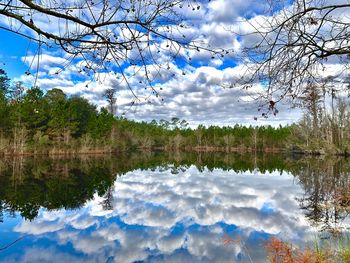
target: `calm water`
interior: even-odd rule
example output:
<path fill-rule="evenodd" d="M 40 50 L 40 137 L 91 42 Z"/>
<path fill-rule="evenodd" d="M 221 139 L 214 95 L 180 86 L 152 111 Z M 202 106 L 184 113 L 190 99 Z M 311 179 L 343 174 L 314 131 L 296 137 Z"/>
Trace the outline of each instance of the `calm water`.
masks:
<path fill-rule="evenodd" d="M 14 159 L 0 160 L 0 262 L 223 262 L 250 262 L 249 256 L 255 262 L 267 262 L 263 245 L 270 237 L 277 237 L 297 245 L 312 244 L 316 236 L 328 237 L 328 230 L 336 228 L 348 232 L 349 221 L 344 210 L 332 207 L 332 199 L 337 192 L 350 186 L 350 160 L 299 159 L 277 155 L 266 156 L 206 154 L 199 155 L 177 154 L 173 155 L 155 154 L 136 154 L 127 156 L 104 156 L 79 159 Z M 227 239 L 234 240 L 229 244 L 224 244 Z"/>

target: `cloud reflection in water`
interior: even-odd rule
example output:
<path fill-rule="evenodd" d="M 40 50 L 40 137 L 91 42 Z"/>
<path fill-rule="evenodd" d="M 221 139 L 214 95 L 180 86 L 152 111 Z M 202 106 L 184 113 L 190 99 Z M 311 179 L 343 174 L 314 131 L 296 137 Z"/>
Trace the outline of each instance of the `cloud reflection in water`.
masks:
<path fill-rule="evenodd" d="M 142 171 L 136 170 L 118 178 L 114 185 L 112 203 L 112 209 L 106 210 L 102 207 L 103 198 L 97 195 L 81 209 L 52 211 L 41 209 L 38 217 L 31 221 L 22 220 L 12 229 L 17 235 L 29 234 L 28 241 L 17 246 L 22 252 L 21 256 L 12 254 L 17 250 L 7 250 L 4 261 L 37 262 L 133 262 L 137 261 L 154 262 L 229 262 L 246 258 L 247 249 L 254 262 L 266 262 L 266 256 L 262 248 L 263 242 L 272 235 L 277 235 L 285 239 L 298 243 L 312 239 L 312 234 L 295 198 L 303 195 L 302 189 L 295 183 L 291 174 L 283 173 L 262 174 L 258 172 L 251 173 L 247 172 L 239 173 L 217 169 L 213 171 L 205 170 L 201 172 L 192 165 L 190 168 L 175 175 L 169 170 Z M 222 242 L 225 233 L 234 239 L 244 240 L 227 246 Z"/>

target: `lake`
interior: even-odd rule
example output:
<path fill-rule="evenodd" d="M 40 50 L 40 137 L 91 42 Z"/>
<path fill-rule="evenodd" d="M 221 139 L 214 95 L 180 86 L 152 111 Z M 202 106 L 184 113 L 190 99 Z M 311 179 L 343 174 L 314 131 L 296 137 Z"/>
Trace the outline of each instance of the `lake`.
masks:
<path fill-rule="evenodd" d="M 348 233 L 350 222 L 345 208 L 334 203 L 338 193 L 350 187 L 350 159 L 304 158 L 279 154 L 262 155 L 165 153 L 136 153 L 120 155 L 83 156 L 79 158 L 10 158 L 0 160 L 0 262 L 215 262 L 268 262 L 264 244 L 273 237 L 289 242 L 294 245 L 303 247 L 314 243 L 316 237 L 326 241 L 338 232 Z"/>

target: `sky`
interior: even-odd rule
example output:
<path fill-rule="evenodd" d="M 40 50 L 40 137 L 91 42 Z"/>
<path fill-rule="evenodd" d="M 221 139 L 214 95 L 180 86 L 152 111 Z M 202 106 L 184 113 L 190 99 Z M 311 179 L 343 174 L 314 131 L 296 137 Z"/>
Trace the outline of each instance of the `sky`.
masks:
<path fill-rule="evenodd" d="M 265 9 L 264 1 L 250 0 L 214 0 L 209 2 L 201 1 L 201 9 L 194 13 L 184 8 L 183 12 L 188 27 L 184 29 L 186 34 L 199 39 L 212 46 L 231 50 L 235 55 L 229 55 L 224 58 L 211 58 L 210 54 L 204 52 L 189 55 L 194 59 L 190 65 L 179 58 L 171 62 L 172 71 L 175 75 L 165 74 L 156 80 L 157 96 L 146 93 L 138 77 L 130 78 L 129 82 L 139 99 L 134 103 L 135 99 L 131 91 L 112 74 L 105 72 L 93 78 L 80 74 L 78 69 L 83 61 L 75 60 L 66 66 L 68 59 L 67 55 L 57 48 L 49 49 L 41 48 L 39 58 L 40 62 L 37 67 L 37 45 L 15 34 L 0 29 L 0 65 L 14 81 L 22 81 L 27 87 L 31 87 L 34 83 L 46 91 L 53 88 L 59 88 L 69 95 L 78 95 L 87 99 L 98 107 L 107 106 L 103 93 L 108 88 L 117 89 L 117 115 L 140 121 L 147 121 L 164 119 L 169 120 L 173 117 L 187 120 L 192 127 L 199 124 L 224 126 L 237 124 L 250 125 L 265 125 L 270 124 L 274 126 L 289 124 L 299 121 L 302 111 L 282 102 L 279 106 L 279 113 L 275 116 L 271 115 L 267 119 L 262 117 L 258 110 L 259 102 L 255 99 L 258 92 L 263 89 L 262 85 L 257 85 L 247 90 L 239 86 L 230 88 L 224 84 L 239 78 L 243 71 L 241 63 L 236 59 L 239 55 L 243 46 L 252 40 L 248 38 L 242 39 L 231 33 L 235 29 L 250 31 L 249 27 L 240 21 L 245 19 L 258 20 Z M 47 28 L 52 27 L 53 23 L 49 23 L 43 18 L 36 18 L 35 23 Z M 9 21 L 0 16 L 0 25 L 6 25 Z M 159 54 L 160 60 L 167 55 Z M 123 68 L 127 73 L 129 68 L 125 66 Z M 31 75 L 24 74 L 30 70 Z M 59 70 L 60 74 L 54 74 Z"/>

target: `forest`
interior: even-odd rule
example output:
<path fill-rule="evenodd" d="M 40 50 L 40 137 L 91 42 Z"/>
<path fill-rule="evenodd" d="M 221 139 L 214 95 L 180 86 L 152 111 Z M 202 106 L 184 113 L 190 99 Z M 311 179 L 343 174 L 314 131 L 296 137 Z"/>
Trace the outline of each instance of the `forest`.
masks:
<path fill-rule="evenodd" d="M 103 108 L 99 109 L 84 98 L 76 96 L 67 96 L 61 89 L 52 89 L 45 92 L 38 87 L 26 89 L 21 82 L 12 82 L 8 77 L 5 71 L 0 69 L 0 154 L 9 155 L 64 154 L 87 153 L 104 153 L 142 150 L 222 152 L 288 152 L 312 154 L 327 154 L 348 155 L 350 151 L 350 105 L 344 99 L 331 97 L 331 107 L 326 106 L 326 93 L 322 87 L 312 86 L 302 99 L 305 106 L 303 118 L 297 124 L 276 127 L 268 126 L 244 126 L 237 124 L 225 127 L 200 125 L 196 128 L 190 128 L 188 122 L 175 117 L 164 120 L 148 122 L 139 122 L 114 115 L 112 109 Z"/>

